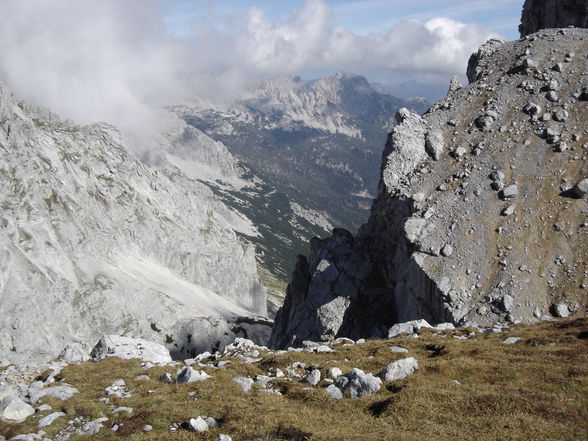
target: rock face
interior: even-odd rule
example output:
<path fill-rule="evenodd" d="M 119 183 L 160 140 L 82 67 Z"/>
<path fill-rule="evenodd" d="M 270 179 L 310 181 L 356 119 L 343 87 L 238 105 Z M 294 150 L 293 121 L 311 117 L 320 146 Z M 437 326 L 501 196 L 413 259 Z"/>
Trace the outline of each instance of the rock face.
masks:
<path fill-rule="evenodd" d="M 270 345 L 281 347 L 336 337 L 385 337 L 392 324 L 425 318 L 429 323 L 488 324 L 498 321 L 532 321 L 549 312 L 552 302 L 565 303 L 583 314 L 586 304 L 587 264 L 588 258 L 587 203 L 573 187 L 588 176 L 587 85 L 588 31 L 580 29 L 544 30 L 529 38 L 506 43 L 495 40 L 485 44 L 471 59 L 468 69 L 471 84 L 454 90 L 422 116 L 399 111 L 399 124 L 389 136 L 383 156 L 379 192 L 368 221 L 355 236 L 343 230 L 335 230 L 330 238 L 311 240 L 311 256 L 299 258 L 283 307 L 277 314 Z M 427 139 L 443 140 L 443 148 L 427 148 Z M 556 116 L 562 109 L 568 114 L 563 120 Z"/>
<path fill-rule="evenodd" d="M 584 0 L 526 0 L 523 7 L 523 14 L 519 30 L 522 38 L 523 37 L 543 29 L 552 28 L 561 28 L 571 26 L 582 28 L 588 28 L 588 3 Z"/>
<path fill-rule="evenodd" d="M 256 82 L 239 94 L 238 99 L 230 103 L 195 103 L 172 108 L 186 123 L 225 147 L 237 158 L 247 180 L 256 184 L 243 189 L 211 186 L 217 195 L 229 205 L 246 214 L 256 225 L 259 235 L 250 239 L 258 248 L 258 258 L 263 267 L 284 281 L 288 280 L 296 255 L 305 251 L 311 237 L 328 235 L 335 224 L 356 228 L 364 221 L 377 186 L 381 145 L 394 122 L 394 115 L 399 108 L 405 107 L 421 112 L 430 106 L 421 99 L 404 100 L 379 92 L 362 76 L 341 72 L 315 81 L 306 81 L 296 76 L 284 75 Z M 182 156 L 197 132 L 186 130 L 180 142 L 174 142 L 171 161 L 180 168 L 187 164 Z M 202 148 L 188 148 L 199 155 Z"/>
<path fill-rule="evenodd" d="M 209 188 L 194 182 L 190 188 L 182 187 L 163 174 L 144 165 L 129 152 L 117 130 L 103 123 L 80 127 L 59 118 L 47 111 L 18 101 L 0 83 L 0 279 L 0 361 L 5 362 L 40 361 L 55 358 L 69 343 L 81 343 L 87 352 L 103 334 L 131 335 L 166 344 L 175 356 L 188 355 L 231 342 L 236 332 L 231 322 L 238 318 L 266 314 L 266 294 L 257 279 L 254 247 L 239 240 L 225 214 L 231 211 L 215 199 Z"/>

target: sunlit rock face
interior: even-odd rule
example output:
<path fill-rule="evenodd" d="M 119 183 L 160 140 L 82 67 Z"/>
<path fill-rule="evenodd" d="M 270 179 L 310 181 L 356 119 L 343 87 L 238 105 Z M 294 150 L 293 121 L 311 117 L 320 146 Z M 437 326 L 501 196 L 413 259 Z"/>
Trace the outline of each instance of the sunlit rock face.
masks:
<path fill-rule="evenodd" d="M 102 123 L 80 127 L 47 111 L 15 100 L 4 85 L 0 85 L 0 313 L 0 362 L 25 362 L 55 358 L 68 343 L 81 343 L 89 350 L 103 334 L 126 335 L 163 343 L 177 356 L 223 344 L 231 339 L 234 319 L 267 313 L 265 293 L 257 278 L 254 248 L 238 239 L 232 227 L 228 209 L 216 200 L 209 189 L 195 181 L 187 188 L 172 182 L 167 176 L 139 162 L 127 149 L 118 131 L 112 126 Z"/>
<path fill-rule="evenodd" d="M 387 331 L 393 324 L 422 318 L 433 324 L 447 321 L 462 325 L 488 325 L 498 322 L 531 322 L 549 317 L 585 314 L 588 261 L 588 235 L 586 191 L 588 139 L 585 124 L 588 119 L 586 61 L 588 50 L 588 29 L 545 29 L 515 42 L 490 40 L 473 55 L 468 67 L 469 86 L 453 84 L 447 97 L 421 116 L 404 109 L 397 113 L 398 125 L 391 131 L 383 155 L 378 198 L 373 202 L 370 218 L 356 235 L 336 229 L 328 239 L 312 239 L 310 256 L 300 257 L 282 309 L 277 313 L 271 343 L 275 348 L 301 344 L 305 340 L 326 340 L 338 337 L 387 337 Z"/>

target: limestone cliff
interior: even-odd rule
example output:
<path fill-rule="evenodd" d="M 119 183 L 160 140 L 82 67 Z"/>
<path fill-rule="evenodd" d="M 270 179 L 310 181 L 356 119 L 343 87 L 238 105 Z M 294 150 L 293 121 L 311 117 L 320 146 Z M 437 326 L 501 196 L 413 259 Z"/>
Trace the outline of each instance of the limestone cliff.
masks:
<path fill-rule="evenodd" d="M 214 198 L 211 191 L 195 182 L 189 188 L 178 185 L 161 173 L 142 164 L 127 149 L 118 131 L 114 127 L 101 123 L 82 127 L 60 119 L 48 111 L 17 101 L 0 82 L 0 314 L 0 362 L 25 362 L 45 360 L 57 356 L 68 343 L 81 343 L 89 350 L 103 334 L 122 334 L 164 343 L 176 355 L 187 355 L 229 342 L 234 335 L 231 323 L 240 317 L 266 314 L 265 293 L 257 278 L 254 249 L 238 239 L 225 215 L 229 210 Z"/>
<path fill-rule="evenodd" d="M 543 29 L 552 28 L 561 28 L 571 26 L 582 28 L 588 28 L 588 2 L 585 0 L 526 0 L 524 5 L 522 18 L 519 30 L 522 38 L 523 37 Z"/>
<path fill-rule="evenodd" d="M 472 56 L 468 68 L 469 85 L 463 87 L 453 80 L 448 96 L 421 116 L 402 109 L 397 116 L 399 124 L 389 135 L 382 161 L 379 195 L 372 207 L 371 216 L 355 237 L 342 230 L 325 240 L 313 239 L 310 257 L 300 257 L 284 305 L 276 317 L 271 344 L 278 347 L 341 336 L 354 338 L 385 336 L 393 323 L 422 318 L 434 323 L 449 321 L 459 324 L 485 324 L 536 320 L 546 315 L 585 314 L 588 279 L 588 207 L 584 189 L 588 175 L 588 105 L 588 31 L 580 29 L 545 30 L 514 42 L 491 40 Z"/>

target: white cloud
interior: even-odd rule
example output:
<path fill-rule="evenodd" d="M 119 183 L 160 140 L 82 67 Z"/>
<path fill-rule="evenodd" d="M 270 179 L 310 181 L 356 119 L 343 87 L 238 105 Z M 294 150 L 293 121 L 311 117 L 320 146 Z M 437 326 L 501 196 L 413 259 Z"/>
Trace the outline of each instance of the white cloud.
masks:
<path fill-rule="evenodd" d="M 260 9 L 252 8 L 244 15 L 226 15 L 222 24 L 217 13 L 212 20 L 201 14 L 193 14 L 182 22 L 183 30 L 191 23 L 190 39 L 178 39 L 166 27 L 166 20 L 161 11 L 174 0 L 0 0 L 3 22 L 0 28 L 0 75 L 17 95 L 41 104 L 82 123 L 104 120 L 118 124 L 128 133 L 148 138 L 165 125 L 160 106 L 181 101 L 189 94 L 230 94 L 244 83 L 257 77 L 285 73 L 331 73 L 338 70 L 346 70 L 372 77 L 378 73 L 379 79 L 416 76 L 447 80 L 452 74 L 463 73 L 469 54 L 491 35 L 488 31 L 474 24 L 465 24 L 446 18 L 436 18 L 426 22 L 406 21 L 396 24 L 386 33 L 361 36 L 344 27 L 331 25 L 332 10 L 324 0 L 309 0 L 286 20 L 272 20 Z M 192 80 L 206 74 L 206 84 Z"/>

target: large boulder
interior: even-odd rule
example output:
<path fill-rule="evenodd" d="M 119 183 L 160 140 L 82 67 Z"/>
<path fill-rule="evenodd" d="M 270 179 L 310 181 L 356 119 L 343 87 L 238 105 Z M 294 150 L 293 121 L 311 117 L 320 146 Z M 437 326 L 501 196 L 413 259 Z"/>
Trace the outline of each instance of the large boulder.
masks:
<path fill-rule="evenodd" d="M 142 339 L 111 335 L 107 335 L 102 337 L 92 350 L 90 355 L 93 361 L 98 361 L 108 357 L 118 357 L 124 359 L 140 359 L 147 362 L 158 363 L 168 363 L 172 361 L 169 351 L 165 346 Z"/>
<path fill-rule="evenodd" d="M 351 398 L 358 398 L 374 394 L 380 390 L 382 382 L 379 378 L 370 373 L 366 373 L 359 369 L 355 368 L 350 372 L 335 378 L 334 385 L 342 391 L 343 393 Z"/>
<path fill-rule="evenodd" d="M 17 396 L 11 395 L 4 398 L 0 401 L 0 418 L 12 422 L 21 422 L 35 413 L 35 409 Z"/>
<path fill-rule="evenodd" d="M 409 357 L 404 359 L 398 360 L 391 363 L 377 375 L 385 381 L 393 381 L 402 379 L 408 376 L 413 374 L 419 367 L 418 362 L 414 357 Z"/>

